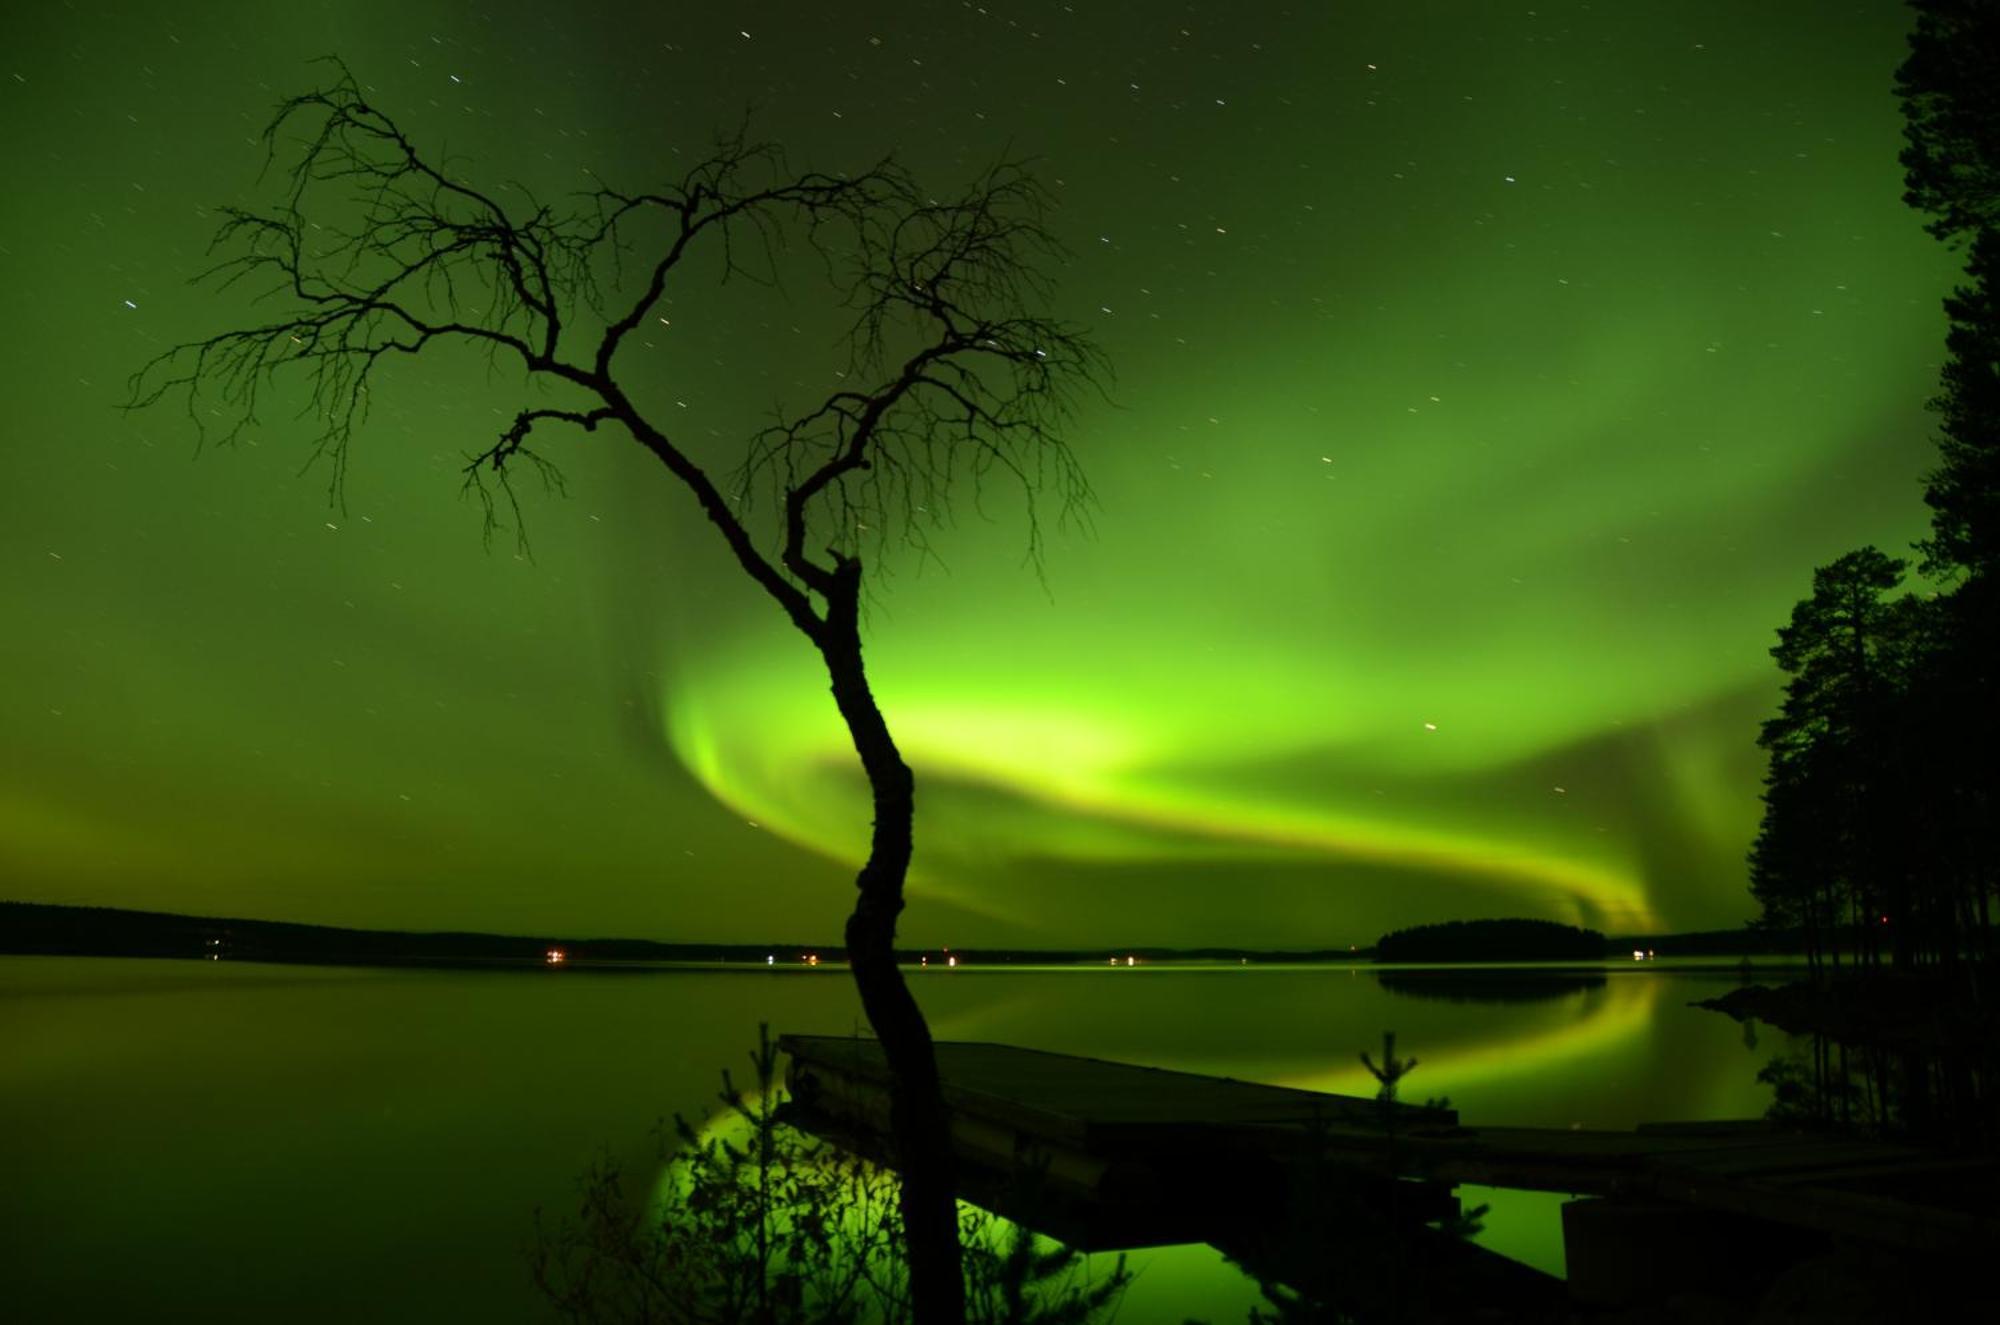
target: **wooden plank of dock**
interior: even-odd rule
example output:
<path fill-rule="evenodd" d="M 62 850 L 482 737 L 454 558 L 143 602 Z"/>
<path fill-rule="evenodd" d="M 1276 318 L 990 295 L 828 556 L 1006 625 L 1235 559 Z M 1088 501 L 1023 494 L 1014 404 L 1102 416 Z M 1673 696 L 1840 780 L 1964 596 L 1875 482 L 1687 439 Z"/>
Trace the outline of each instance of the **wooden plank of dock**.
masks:
<path fill-rule="evenodd" d="M 1751 1128 L 1707 1135 L 1645 1129 L 1627 1132 L 1465 1127 L 1450 1135 L 1415 1133 L 1398 1141 L 1393 1155 L 1385 1153 L 1378 1139 L 1336 1132 L 1325 1139 L 1349 1163 L 1379 1172 L 1389 1167 L 1447 1182 L 1631 1199 L 1660 1199 L 1886 1246 L 1945 1252 L 1969 1252 L 2000 1247 L 2000 1218 L 1954 1194 L 1970 1175 L 2000 1178 L 2000 1164 L 1990 1157 L 1947 1156 L 1897 1143 Z M 1892 1193 L 1867 1189 L 1898 1178 L 1903 1180 Z"/>
<path fill-rule="evenodd" d="M 990 1043 L 940 1041 L 935 1046 L 946 1102 L 988 1118 L 1016 1123 L 1051 1141 L 1086 1146 L 1159 1129 L 1332 1125 L 1371 1131 L 1381 1125 L 1384 1107 L 1376 1101 Z M 887 1086 L 887 1063 L 875 1040 L 785 1035 L 779 1045 L 793 1060 Z M 1458 1121 L 1453 1110 L 1394 1104 L 1399 1126 L 1450 1127 Z"/>
<path fill-rule="evenodd" d="M 981 1203 L 1088 1250 L 1214 1240 L 1243 1208 L 1269 1208 L 1288 1182 L 1281 1152 L 1319 1131 L 1378 1135 L 1386 1113 L 1373 1101 L 986 1043 L 938 1042 L 936 1051 L 955 1149 L 967 1188 Z M 803 1126 L 882 1159 L 887 1157 L 889 1071 L 874 1040 L 783 1035 L 778 1044 L 791 1059 L 788 1080 L 794 1111 Z M 1457 1209 L 1448 1187 L 1409 1181 L 1397 1205 L 1413 1221 L 1442 1217 Z M 1398 1105 L 1398 1126 L 1448 1128 L 1456 1123 L 1452 1111 Z M 1030 1199 L 1010 1189 L 1023 1171 L 1032 1169 L 1035 1191 Z M 1357 1173 L 1362 1182 L 1378 1187 L 1391 1178 Z"/>
<path fill-rule="evenodd" d="M 936 1049 L 963 1197 L 1085 1251 L 1204 1241 L 1289 1283 L 1306 1258 L 1323 1263 L 1326 1248 L 1300 1239 L 1297 1217 L 1304 1171 L 1291 1165 L 1301 1141 L 1334 1131 L 1380 1138 L 1391 1114 L 1398 1129 L 1451 1130 L 1457 1119 L 1453 1111 L 1381 1102 L 993 1044 L 938 1042 Z M 1531 1319 L 1557 1319 L 1567 1298 L 1561 1280 L 1424 1225 L 1457 1212 L 1457 1202 L 1445 1185 L 1348 1171 L 1319 1174 L 1340 1190 L 1351 1225 L 1370 1249 L 1397 1245 L 1404 1273 L 1422 1279 L 1450 1322 L 1474 1318 L 1475 1309 L 1502 1300 L 1522 1307 Z M 876 1158 L 886 1159 L 888 1067 L 875 1041 L 784 1035 L 778 1042 L 791 1059 L 788 1081 L 797 1122 Z"/>
<path fill-rule="evenodd" d="M 1962 1197 L 1997 1176 L 1992 1158 L 1968 1161 L 1889 1143 L 1785 1132 L 1759 1122 L 1652 1124 L 1630 1131 L 1460 1126 L 1454 1112 L 1396 1104 L 1394 1142 L 1385 1134 L 1386 1112 L 1375 1101 L 985 1043 L 938 1043 L 940 1077 L 961 1158 L 974 1166 L 1000 1171 L 1032 1152 L 1046 1162 L 1051 1183 L 1073 1201 L 1124 1210 L 1125 1235 L 1169 1238 L 1198 1222 L 1201 1206 L 1228 1199 L 1253 1177 L 1269 1189 L 1276 1171 L 1318 1155 L 1379 1181 L 1409 1179 L 1669 1202 L 1878 1244 L 1943 1252 L 1989 1251 L 2000 1244 L 2000 1224 L 1982 1202 Z M 791 1057 L 794 1099 L 879 1145 L 887 1130 L 887 1065 L 875 1041 L 786 1035 L 779 1044 Z"/>

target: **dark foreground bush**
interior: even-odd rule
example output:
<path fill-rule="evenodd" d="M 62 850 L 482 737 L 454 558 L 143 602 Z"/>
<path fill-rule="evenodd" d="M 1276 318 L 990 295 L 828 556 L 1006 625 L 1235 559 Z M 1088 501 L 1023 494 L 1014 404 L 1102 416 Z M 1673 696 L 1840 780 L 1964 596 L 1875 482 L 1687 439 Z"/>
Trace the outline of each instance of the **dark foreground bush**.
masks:
<path fill-rule="evenodd" d="M 723 1073 L 723 1112 L 699 1130 L 677 1115 L 668 1137 L 672 1158 L 656 1191 L 639 1192 L 615 1163 L 603 1160 L 583 1177 L 577 1213 L 550 1226 L 540 1219 L 530 1258 L 535 1283 L 564 1319 L 582 1325 L 898 1325 L 910 1319 L 894 1175 L 788 1127 L 778 1119 L 777 1049 L 761 1030 L 752 1091 L 742 1095 Z M 961 1207 L 969 1322 L 975 1325 L 1082 1325 L 1111 1316 L 1130 1278 L 1122 1258 L 1094 1279 L 1088 1261 L 1077 1253 L 970 1207 Z"/>

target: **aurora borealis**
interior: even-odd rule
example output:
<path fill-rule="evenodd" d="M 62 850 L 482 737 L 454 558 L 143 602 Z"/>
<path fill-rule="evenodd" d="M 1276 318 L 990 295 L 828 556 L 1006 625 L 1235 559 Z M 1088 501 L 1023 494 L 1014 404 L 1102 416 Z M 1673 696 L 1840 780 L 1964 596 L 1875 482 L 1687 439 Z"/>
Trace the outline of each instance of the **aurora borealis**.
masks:
<path fill-rule="evenodd" d="M 867 820 L 860 778 L 809 653 L 645 456 L 605 435 L 565 442 L 569 497 L 530 499 L 533 559 L 485 547 L 455 472 L 523 403 L 514 383 L 475 360 L 424 359 L 384 383 L 337 508 L 320 473 L 299 474 L 311 426 L 278 413 L 237 449 L 194 454 L 194 428 L 172 410 L 120 415 L 124 377 L 153 352 L 244 316 L 243 296 L 190 288 L 220 204 L 267 199 L 255 129 L 336 50 L 386 110 L 473 176 L 562 190 L 674 171 L 744 112 L 802 166 L 862 166 L 892 147 L 942 190 L 1008 152 L 1037 158 L 1073 258 L 1058 275 L 1057 310 L 1092 327 L 1118 377 L 1069 432 L 1099 499 L 1088 531 L 1050 526 L 1038 577 L 1018 510 L 999 492 L 891 566 L 870 625 L 871 670 L 919 780 L 918 858 L 904 934 L 917 943 L 1334 945 L 1454 915 L 1533 914 L 1621 929 L 1722 927 L 1748 916 L 1742 856 L 1757 821 L 1755 729 L 1778 691 L 1766 648 L 1817 564 L 1870 541 L 1894 550 L 1918 536 L 1949 258 L 1902 205 L 1892 81 L 1906 16 L 1895 2 L 1578 4 L 583 6 L 559 18 L 529 3 L 214 4 L 180 15 L 82 1 L 13 19 L 0 107 L 10 412 L 0 563 L 9 623 L 0 657 L 0 861 L 11 897 L 354 924 L 734 939 L 835 934 Z M 828 352 L 809 288 L 791 303 L 698 289 L 625 360 L 626 375 L 718 459 L 784 394 L 819 384 Z"/>

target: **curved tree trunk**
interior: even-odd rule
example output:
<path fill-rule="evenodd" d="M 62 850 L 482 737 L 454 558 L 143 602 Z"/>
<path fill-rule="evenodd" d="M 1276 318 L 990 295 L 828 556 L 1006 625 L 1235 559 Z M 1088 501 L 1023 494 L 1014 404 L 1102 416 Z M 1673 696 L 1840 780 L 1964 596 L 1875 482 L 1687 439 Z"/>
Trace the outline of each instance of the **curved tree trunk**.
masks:
<path fill-rule="evenodd" d="M 830 597 L 826 625 L 817 642 L 828 669 L 834 696 L 870 783 L 874 814 L 870 853 L 857 878 L 857 897 L 845 931 L 851 969 L 864 1009 L 892 1072 L 890 1131 L 901 1174 L 900 1197 L 916 1325 L 962 1325 L 965 1307 L 949 1130 L 929 1027 L 894 958 L 894 940 L 913 843 L 914 779 L 895 744 L 865 675 L 858 629 L 858 563 L 849 563 Z"/>

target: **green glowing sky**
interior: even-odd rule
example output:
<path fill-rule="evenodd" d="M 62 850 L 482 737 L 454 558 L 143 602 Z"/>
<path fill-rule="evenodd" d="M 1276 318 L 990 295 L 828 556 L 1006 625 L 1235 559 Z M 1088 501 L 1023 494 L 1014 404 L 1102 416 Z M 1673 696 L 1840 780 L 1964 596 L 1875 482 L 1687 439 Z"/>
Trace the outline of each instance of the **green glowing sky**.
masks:
<path fill-rule="evenodd" d="M 606 437 L 564 455 L 572 495 L 532 504 L 533 561 L 485 549 L 453 471 L 521 406 L 512 382 L 450 357 L 411 366 L 383 388 L 339 510 L 301 464 L 308 426 L 278 420 L 237 450 L 196 456 L 185 418 L 117 414 L 124 376 L 152 351 L 244 316 L 242 300 L 189 290 L 219 203 L 257 200 L 255 129 L 334 50 L 419 139 L 486 173 L 556 191 L 672 171 L 745 110 L 800 163 L 859 167 L 891 147 L 942 189 L 1008 151 L 1032 155 L 1061 199 L 1060 311 L 1091 325 L 1119 371 L 1111 401 L 1086 408 L 1071 435 L 1101 500 L 1089 535 L 1052 529 L 1039 581 L 1009 501 L 962 511 L 931 562 L 901 561 L 871 620 L 872 668 L 920 780 L 919 862 L 905 934 L 919 942 L 1343 944 L 1446 915 L 1537 914 L 1619 928 L 1724 926 L 1747 916 L 1741 857 L 1756 818 L 1755 725 L 1776 696 L 1767 643 L 1817 564 L 1869 540 L 1894 548 L 1917 536 L 1948 260 L 1898 201 L 1897 4 L 1719 0 L 1118 4 L 582 6 L 361 3 L 73 4 L 12 18 L 0 86 L 8 474 L 0 489 L 0 895 L 361 924 L 731 938 L 835 934 L 867 812 L 810 654 L 730 566 L 664 476 Z M 625 370 L 682 434 L 715 456 L 826 357 L 804 290 L 797 306 L 691 291 Z"/>

